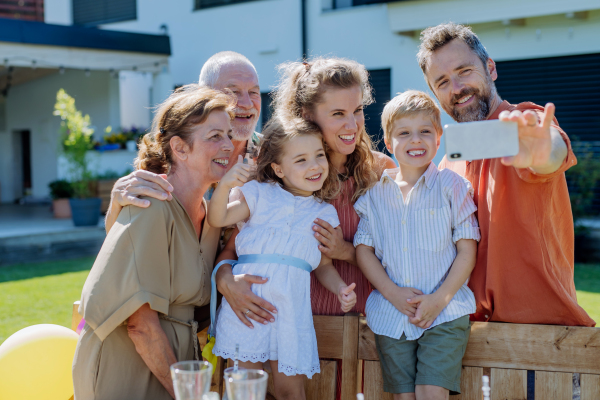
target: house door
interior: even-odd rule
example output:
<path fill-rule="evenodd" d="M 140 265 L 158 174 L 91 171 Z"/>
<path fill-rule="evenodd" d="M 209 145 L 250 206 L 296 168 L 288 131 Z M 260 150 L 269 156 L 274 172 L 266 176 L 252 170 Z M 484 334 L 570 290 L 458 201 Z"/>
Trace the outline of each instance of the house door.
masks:
<path fill-rule="evenodd" d="M 31 195 L 32 182 L 31 169 L 31 134 L 29 130 L 13 131 L 13 148 L 15 171 L 13 180 L 15 202 L 25 196 Z"/>

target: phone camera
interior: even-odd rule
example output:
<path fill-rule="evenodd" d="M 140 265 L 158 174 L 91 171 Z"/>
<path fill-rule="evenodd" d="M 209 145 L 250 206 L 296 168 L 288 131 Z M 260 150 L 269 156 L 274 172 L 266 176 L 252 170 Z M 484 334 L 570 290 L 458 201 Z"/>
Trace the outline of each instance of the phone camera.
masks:
<path fill-rule="evenodd" d="M 460 158 L 461 157 L 461 153 L 452 153 L 450 156 L 451 160 L 452 159 Z"/>

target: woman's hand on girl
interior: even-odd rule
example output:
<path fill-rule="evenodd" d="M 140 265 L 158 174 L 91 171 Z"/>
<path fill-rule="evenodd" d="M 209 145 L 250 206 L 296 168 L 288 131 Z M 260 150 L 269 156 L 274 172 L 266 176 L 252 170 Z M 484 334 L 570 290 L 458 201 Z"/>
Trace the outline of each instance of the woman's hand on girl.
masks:
<path fill-rule="evenodd" d="M 233 189 L 235 187 L 239 187 L 248 181 L 253 173 L 256 169 L 256 166 L 251 165 L 247 164 L 243 164 L 243 157 L 239 154 L 237 163 L 229 170 L 221 180 L 219 184 L 229 189 Z"/>
<path fill-rule="evenodd" d="M 345 313 L 349 312 L 353 308 L 356 303 L 357 299 L 356 294 L 353 290 L 356 286 L 355 282 L 347 286 L 345 285 L 339 287 L 338 298 L 340 302 L 342 310 Z"/>
<path fill-rule="evenodd" d="M 323 255 L 331 259 L 332 259 L 345 261 L 357 266 L 356 257 L 356 253 L 353 244 L 344 240 L 343 234 L 340 226 L 334 228 L 327 222 L 320 219 L 316 219 L 313 228 L 315 238 L 320 242 L 319 249 Z"/>

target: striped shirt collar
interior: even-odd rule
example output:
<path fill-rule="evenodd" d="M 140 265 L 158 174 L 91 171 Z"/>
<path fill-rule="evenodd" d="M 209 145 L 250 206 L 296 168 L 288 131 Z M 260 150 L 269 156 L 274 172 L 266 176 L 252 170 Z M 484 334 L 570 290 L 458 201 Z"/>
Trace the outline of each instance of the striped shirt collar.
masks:
<path fill-rule="evenodd" d="M 417 187 L 423 179 L 428 189 L 432 188 L 439 173 L 437 166 L 432 162 L 431 162 L 424 174 L 419 178 L 414 186 Z M 380 182 L 384 183 L 386 179 L 395 183 L 395 179 L 400 170 L 399 166 L 398 168 L 388 169 L 384 170 Z"/>

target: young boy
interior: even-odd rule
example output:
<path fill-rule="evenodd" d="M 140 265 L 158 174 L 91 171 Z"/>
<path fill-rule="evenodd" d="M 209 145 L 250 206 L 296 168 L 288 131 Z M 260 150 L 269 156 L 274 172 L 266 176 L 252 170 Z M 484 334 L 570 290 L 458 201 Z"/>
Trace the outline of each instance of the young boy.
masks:
<path fill-rule="evenodd" d="M 477 244 L 480 237 L 473 199 L 473 190 L 468 181 L 448 169 L 439 171 L 432 161 L 437 151 L 442 133 L 439 109 L 433 99 L 423 92 L 407 91 L 395 97 L 384 108 L 382 119 L 386 146 L 396 157 L 399 168 L 384 171 L 381 180 L 355 203 L 354 207 L 361 219 L 354 239 L 359 267 L 375 288 L 366 302 L 367 323 L 375 334 L 382 370 L 385 391 L 394 394 L 394 399 L 430 400 L 435 399 L 448 399 L 449 392 L 460 392 L 461 364 L 470 332 L 469 315 L 475 311 L 475 298 L 466 283 L 475 264 Z"/>

